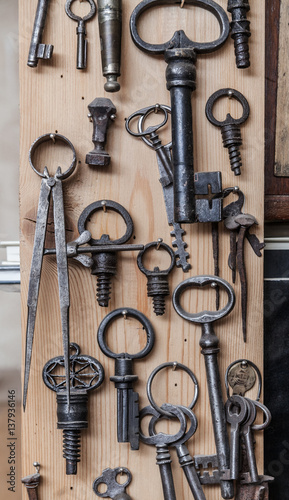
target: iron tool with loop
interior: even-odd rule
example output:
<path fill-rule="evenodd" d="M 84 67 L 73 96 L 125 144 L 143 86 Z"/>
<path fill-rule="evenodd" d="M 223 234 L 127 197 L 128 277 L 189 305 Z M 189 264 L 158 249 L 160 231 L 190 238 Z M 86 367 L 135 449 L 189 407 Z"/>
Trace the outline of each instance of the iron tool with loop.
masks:
<path fill-rule="evenodd" d="M 30 369 L 37 308 L 46 232 L 48 220 L 48 215 L 51 193 L 53 200 L 53 214 L 54 224 L 57 268 L 63 343 L 65 371 L 66 375 L 68 406 L 70 397 L 69 380 L 69 310 L 70 302 L 66 244 L 65 235 L 64 206 L 62 187 L 62 180 L 66 179 L 73 173 L 76 166 L 76 152 L 71 142 L 65 137 L 59 134 L 46 134 L 39 137 L 32 145 L 29 152 L 29 160 L 32 170 L 42 178 L 37 215 L 34 243 L 27 299 L 28 311 L 26 337 L 25 362 L 23 403 L 24 412 L 26 405 Z M 51 177 L 46 166 L 42 174 L 33 164 L 35 152 L 39 145 L 47 141 L 58 142 L 62 142 L 71 149 L 73 157 L 70 167 L 64 172 L 58 167 L 55 174 Z"/>
<path fill-rule="evenodd" d="M 157 132 L 161 128 L 167 123 L 168 115 L 172 112 L 169 106 L 161 104 L 156 104 L 142 109 L 130 115 L 126 121 L 126 130 L 132 135 L 136 137 L 140 137 L 145 143 L 149 147 L 154 149 L 156 153 L 160 177 L 159 180 L 162 186 L 167 216 L 168 224 L 174 227 L 170 234 L 175 239 L 171 244 L 175 248 L 176 266 L 181 267 L 184 272 L 188 272 L 192 266 L 186 260 L 190 257 L 186 249 L 187 243 L 183 241 L 184 231 L 179 223 L 174 222 L 174 204 L 173 181 L 173 169 L 171 153 L 172 142 L 163 145 Z M 161 112 L 164 116 L 163 120 L 161 123 L 144 128 L 146 118 L 153 113 L 157 114 Z M 132 121 L 138 117 L 137 128 L 139 132 L 134 132 L 130 126 Z"/>
<path fill-rule="evenodd" d="M 118 467 L 113 469 L 109 468 L 105 469 L 102 473 L 102 475 L 95 479 L 93 483 L 93 490 L 96 495 L 102 498 L 110 498 L 113 500 L 131 500 L 131 498 L 126 492 L 127 486 L 131 483 L 132 475 L 128 468 L 122 467 Z M 127 480 L 122 484 L 117 481 L 117 477 L 119 474 L 127 476 Z M 107 488 L 105 492 L 99 492 L 99 484 L 105 484 Z"/>
<path fill-rule="evenodd" d="M 211 0 L 188 0 L 185 4 L 197 6 L 209 11 L 216 17 L 220 27 L 220 35 L 218 39 L 212 42 L 200 43 L 190 40 L 182 30 L 176 31 L 170 40 L 162 44 L 151 44 L 142 40 L 138 32 L 137 25 L 143 12 L 152 7 L 157 7 L 161 5 L 177 5 L 182 2 L 174 0 L 143 0 L 133 11 L 130 21 L 130 29 L 132 38 L 137 47 L 149 54 L 156 55 L 164 54 L 165 60 L 168 64 L 166 72 L 167 88 L 171 93 L 172 143 L 172 148 L 174 179 L 174 219 L 175 223 L 190 222 L 195 222 L 200 219 L 199 210 L 204 211 L 199 208 L 200 200 L 195 200 L 195 194 L 208 194 L 208 187 L 209 181 L 204 177 L 201 192 L 196 190 L 195 184 L 193 154 L 192 108 L 191 103 L 191 93 L 196 87 L 196 69 L 195 65 L 197 54 L 214 52 L 224 44 L 229 34 L 229 22 L 225 11 L 215 2 Z M 220 191 L 218 175 L 216 175 L 215 183 L 211 184 L 213 194 Z M 213 217 L 208 204 L 206 211 Z M 214 190 L 217 184 L 218 191 Z M 214 214 L 215 220 L 218 214 Z"/>
<path fill-rule="evenodd" d="M 213 323 L 228 315 L 233 309 L 235 302 L 235 296 L 231 285 L 224 280 L 216 276 L 205 275 L 193 277 L 184 281 L 177 286 L 173 294 L 173 305 L 176 311 L 182 318 L 187 320 L 193 324 L 199 324 L 202 328 L 202 335 L 200 340 L 201 352 L 204 356 L 207 376 L 207 381 L 214 432 L 218 461 L 218 466 L 220 473 L 220 479 L 221 493 L 223 498 L 232 498 L 234 494 L 233 482 L 228 479 L 227 474 L 230 464 L 230 454 L 229 443 L 226 426 L 226 418 L 224 405 L 222 397 L 222 389 L 217 357 L 219 350 L 219 341 L 213 329 Z M 224 308 L 218 311 L 211 311 L 205 310 L 201 312 L 195 313 L 188 312 L 183 309 L 180 302 L 182 294 L 188 289 L 197 288 L 202 288 L 208 285 L 214 287 L 218 286 L 226 292 L 228 297 L 228 301 Z"/>
<path fill-rule="evenodd" d="M 71 5 L 76 0 L 66 0 L 65 9 L 66 14 L 73 20 L 78 23 L 76 30 L 77 38 L 77 56 L 76 65 L 77 69 L 86 69 L 87 53 L 87 45 L 85 23 L 94 17 L 96 13 L 96 6 L 94 0 L 86 0 L 90 6 L 90 10 L 88 14 L 83 17 L 83 18 L 73 13 L 71 9 Z"/>

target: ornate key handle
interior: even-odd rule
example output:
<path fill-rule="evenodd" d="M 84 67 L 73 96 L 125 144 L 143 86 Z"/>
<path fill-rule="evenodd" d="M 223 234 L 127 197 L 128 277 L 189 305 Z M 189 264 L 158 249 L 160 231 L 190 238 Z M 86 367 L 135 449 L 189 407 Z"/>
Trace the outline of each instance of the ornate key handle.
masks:
<path fill-rule="evenodd" d="M 196 417 L 192 410 L 188 407 L 181 405 L 176 405 L 184 414 L 187 418 L 190 426 L 186 430 L 183 436 L 178 440 L 173 443 L 173 446 L 176 447 L 181 444 L 185 443 L 194 435 L 196 431 L 198 426 L 198 422 Z M 158 413 L 156 407 L 155 409 L 157 413 L 151 418 L 149 425 L 149 432 L 150 436 L 157 434 L 156 427 L 157 422 L 161 419 L 165 418 L 170 419 L 174 418 L 174 415 L 165 409 L 167 405 L 165 404 L 160 407 L 162 413 Z"/>
<path fill-rule="evenodd" d="M 174 0 L 143 0 L 134 10 L 131 16 L 130 23 L 131 36 L 137 47 L 147 53 L 155 55 L 163 54 L 168 65 L 166 72 L 167 88 L 170 92 L 171 98 L 171 121 L 173 150 L 174 192 L 174 222 L 179 223 L 185 222 L 189 223 L 196 222 L 197 218 L 195 203 L 195 186 L 193 152 L 192 108 L 191 101 L 191 94 L 196 86 L 196 53 L 204 53 L 213 52 L 223 45 L 229 34 L 229 23 L 226 13 L 218 4 L 211 0 L 188 0 L 188 4 L 203 8 L 209 11 L 217 18 L 220 28 L 220 35 L 217 40 L 206 43 L 200 43 L 190 40 L 182 30 L 176 31 L 171 40 L 162 44 L 150 44 L 141 39 L 138 33 L 137 27 L 141 14 L 150 8 L 162 5 L 177 5 L 181 3 Z"/>
<path fill-rule="evenodd" d="M 256 400 L 259 402 L 262 388 L 262 377 L 259 369 L 252 361 L 245 359 L 240 359 L 233 362 L 227 367 L 225 375 L 225 385 L 228 399 L 231 398 L 229 390 L 229 384 L 233 390 L 236 385 L 243 385 L 246 387 L 246 391 L 251 389 L 254 385 L 256 380 L 256 374 L 258 378 L 258 388 Z M 244 373 L 244 371 L 248 371 L 248 374 Z M 245 394 L 241 394 L 242 396 Z"/>
<path fill-rule="evenodd" d="M 158 134 L 155 133 L 164 126 L 165 126 L 168 120 L 168 116 L 171 112 L 171 108 L 166 105 L 157 104 L 155 105 L 140 109 L 132 114 L 126 119 L 125 124 L 126 129 L 129 134 L 135 137 L 141 137 L 144 142 L 151 148 L 156 149 L 156 146 L 154 142 L 154 138 L 157 138 L 159 142 Z M 151 125 L 144 129 L 144 120 L 152 113 L 158 114 L 163 112 L 164 118 L 160 123 L 155 125 Z M 137 118 L 139 118 L 137 126 L 138 132 L 133 131 L 130 126 L 131 122 Z M 171 147 L 171 142 L 165 146 L 167 147 Z"/>
<path fill-rule="evenodd" d="M 215 2 L 211 0 L 190 0 L 186 1 L 186 5 L 191 5 L 199 7 L 209 11 L 215 16 L 219 23 L 220 29 L 220 36 L 216 41 L 202 43 L 196 42 L 189 39 L 182 30 L 176 31 L 170 40 L 162 44 L 150 44 L 141 39 L 137 30 L 137 23 L 142 13 L 152 7 L 163 5 L 177 5 L 181 4 L 181 1 L 171 0 L 144 0 L 139 4 L 137 5 L 132 14 L 130 20 L 130 25 L 131 35 L 136 46 L 145 52 L 156 55 L 164 54 L 167 49 L 178 48 L 189 48 L 194 49 L 196 53 L 206 53 L 213 52 L 221 47 L 227 39 L 229 34 L 229 22 L 225 11 Z"/>
<path fill-rule="evenodd" d="M 147 395 L 150 403 L 153 408 L 158 412 L 160 416 L 164 416 L 171 419 L 171 414 L 165 411 L 163 404 L 160 408 L 155 401 L 152 395 L 152 383 L 156 375 L 162 370 L 166 368 L 171 367 L 173 370 L 180 369 L 186 372 L 189 376 L 193 382 L 194 386 L 194 396 L 192 402 L 188 405 L 188 409 L 191 410 L 193 409 L 196 403 L 198 398 L 199 390 L 198 382 L 194 373 L 186 366 L 178 362 L 167 362 L 160 365 L 153 370 L 148 379 L 147 384 Z M 182 405 L 178 405 L 181 409 L 186 408 Z"/>
<path fill-rule="evenodd" d="M 60 165 L 58 168 L 56 173 L 54 177 L 60 180 L 63 180 L 69 177 L 74 171 L 76 167 L 76 152 L 74 147 L 72 143 L 64 136 L 60 134 L 56 133 L 47 133 L 37 138 L 32 144 L 29 151 L 29 162 L 31 167 L 36 174 L 45 179 L 48 179 L 50 176 L 47 167 L 44 167 L 43 172 L 40 172 L 35 166 L 33 162 L 36 149 L 43 143 L 46 142 L 52 141 L 52 143 L 57 145 L 58 140 L 68 146 L 71 150 L 73 155 L 72 161 L 70 165 L 66 171 L 62 172 Z"/>
<path fill-rule="evenodd" d="M 170 418 L 174 417 L 178 419 L 180 423 L 180 428 L 178 432 L 174 435 L 166 434 L 162 432 L 155 434 L 147 436 L 143 434 L 140 429 L 140 438 L 145 444 L 158 446 L 169 445 L 174 443 L 180 440 L 184 435 L 186 431 L 187 425 L 186 419 L 184 413 L 180 407 L 175 405 L 165 404 L 163 406 L 163 410 L 170 415 Z M 141 410 L 140 415 L 140 422 L 146 415 L 151 415 L 155 419 L 159 419 L 160 413 L 156 409 L 151 406 L 147 406 Z"/>
<path fill-rule="evenodd" d="M 101 476 L 95 479 L 93 483 L 93 490 L 96 495 L 102 498 L 109 498 L 117 500 L 130 500 L 131 497 L 128 496 L 125 491 L 127 487 L 131 482 L 132 478 L 132 474 L 127 468 L 123 467 L 118 467 L 114 469 L 108 468 L 103 471 Z M 120 484 L 116 479 L 119 474 L 127 474 L 127 479 L 124 484 Z M 107 486 L 107 490 L 102 494 L 98 489 L 99 485 L 103 483 Z"/>
<path fill-rule="evenodd" d="M 153 327 L 149 320 L 139 311 L 131 308 L 120 308 L 113 311 L 106 316 L 101 323 L 98 330 L 97 338 L 100 348 L 105 355 L 111 358 L 116 359 L 129 359 L 131 360 L 136 359 L 140 359 L 144 357 L 149 354 L 153 347 L 155 338 L 155 335 Z M 108 328 L 112 322 L 121 317 L 131 317 L 139 321 L 144 328 L 147 336 L 147 341 L 146 345 L 140 352 L 132 354 L 124 353 L 114 353 L 108 346 L 105 339 L 106 333 Z"/>

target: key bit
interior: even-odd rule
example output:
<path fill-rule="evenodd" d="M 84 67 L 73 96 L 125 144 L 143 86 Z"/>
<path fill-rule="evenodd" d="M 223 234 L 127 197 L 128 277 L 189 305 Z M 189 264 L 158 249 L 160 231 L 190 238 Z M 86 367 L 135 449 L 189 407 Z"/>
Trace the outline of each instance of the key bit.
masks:
<path fill-rule="evenodd" d="M 147 276 L 147 296 L 152 297 L 154 312 L 158 317 L 165 313 L 165 297 L 170 294 L 169 288 L 168 277 L 175 264 L 175 255 L 172 249 L 160 239 L 158 241 L 147 244 L 139 253 L 137 259 L 137 264 L 141 272 Z M 144 267 L 143 262 L 144 255 L 150 248 L 161 249 L 165 250 L 170 255 L 171 261 L 170 266 L 166 270 L 162 270 L 158 267 L 154 267 L 153 271 L 150 270 Z"/>
<path fill-rule="evenodd" d="M 149 320 L 140 312 L 131 308 L 124 309 L 116 309 L 107 315 L 100 324 L 97 335 L 97 340 L 100 348 L 103 353 L 110 358 L 115 359 L 115 375 L 109 378 L 115 383 L 117 391 L 117 434 L 118 442 L 130 442 L 132 450 L 139 450 L 139 400 L 138 393 L 133 391 L 133 383 L 138 380 L 138 376 L 133 374 L 133 359 L 141 359 L 150 353 L 153 347 L 155 336 L 153 327 Z M 125 353 L 117 354 L 110 350 L 106 342 L 106 333 L 108 328 L 114 320 L 122 317 L 125 319 L 132 317 L 139 321 L 146 333 L 147 339 L 146 346 L 138 353 L 133 354 Z"/>
<path fill-rule="evenodd" d="M 41 43 L 47 15 L 50 0 L 38 0 L 37 8 L 34 23 L 29 52 L 27 65 L 30 67 L 37 67 L 39 59 L 51 59 L 53 52 L 53 45 L 49 44 L 45 44 Z"/>
<path fill-rule="evenodd" d="M 250 28 L 250 22 L 247 18 L 247 13 L 250 9 L 249 0 L 228 0 L 227 10 L 232 14 L 232 20 L 230 24 L 231 32 L 231 37 L 234 41 L 236 64 L 237 68 L 248 68 L 250 65 L 249 47 L 248 40 L 251 35 Z"/>
<path fill-rule="evenodd" d="M 126 493 L 126 489 L 131 482 L 132 478 L 132 474 L 127 468 L 123 467 L 118 467 L 114 469 L 108 468 L 103 471 L 101 476 L 95 479 L 93 483 L 93 490 L 96 495 L 102 498 L 110 498 L 113 500 L 131 500 L 131 497 Z M 117 477 L 119 474 L 127 476 L 127 480 L 122 484 L 117 481 Z M 107 487 L 105 493 L 101 493 L 98 488 L 100 484 L 105 484 Z"/>
<path fill-rule="evenodd" d="M 110 200 L 102 200 L 93 203 L 86 207 L 79 217 L 78 224 L 79 233 L 82 234 L 86 229 L 86 225 L 90 218 L 96 211 L 101 210 L 107 211 L 112 210 L 118 213 L 123 219 L 126 225 L 126 231 L 123 236 L 115 240 L 111 240 L 109 235 L 104 234 L 98 239 L 91 238 L 90 245 L 92 246 L 105 247 L 102 252 L 92 254 L 93 265 L 92 263 L 91 274 L 97 276 L 97 298 L 98 304 L 102 307 L 108 307 L 111 290 L 111 278 L 117 274 L 117 254 L 116 250 L 121 251 L 123 246 L 127 252 L 129 246 L 124 244 L 132 237 L 133 231 L 133 222 L 130 215 L 122 205 Z M 131 250 L 139 250 L 137 245 L 130 245 Z M 111 245 L 111 250 L 107 248 Z"/>
<path fill-rule="evenodd" d="M 221 128 L 223 146 L 228 149 L 231 169 L 235 175 L 240 175 L 242 163 L 241 156 L 239 148 L 242 144 L 240 125 L 246 121 L 249 116 L 250 110 L 248 102 L 244 96 L 239 92 L 230 88 L 217 90 L 208 100 L 205 108 L 207 119 L 214 125 Z M 226 96 L 230 98 L 234 98 L 243 106 L 243 113 L 241 118 L 236 119 L 232 117 L 230 113 L 228 113 L 225 120 L 221 122 L 216 119 L 213 114 L 213 107 L 216 101 L 223 96 Z"/>
<path fill-rule="evenodd" d="M 72 3 L 76 0 L 66 0 L 65 9 L 66 14 L 73 20 L 77 22 L 76 35 L 77 33 L 77 50 L 76 69 L 85 69 L 87 60 L 87 45 L 85 23 L 94 17 L 96 13 L 96 6 L 94 0 L 86 0 L 89 4 L 91 9 L 87 15 L 82 18 L 72 12 L 71 7 Z"/>
<path fill-rule="evenodd" d="M 86 164 L 93 166 L 108 166 L 110 163 L 110 155 L 105 150 L 106 137 L 108 128 L 115 118 L 116 114 L 116 109 L 110 99 L 104 98 L 95 98 L 88 106 L 89 112 L 88 116 L 93 123 L 93 130 L 92 141 L 94 144 L 94 149 L 86 155 Z"/>
<path fill-rule="evenodd" d="M 63 375 L 64 360 L 63 356 L 56 357 L 48 361 L 43 369 L 43 381 L 48 388 L 56 392 L 57 406 L 57 417 L 58 419 L 57 428 L 63 430 L 63 456 L 66 460 L 66 475 L 77 475 L 77 463 L 80 462 L 80 450 L 81 446 L 80 439 L 81 429 L 88 429 L 88 392 L 94 390 L 100 386 L 104 379 L 104 371 L 100 362 L 91 356 L 80 354 L 80 347 L 76 344 L 71 342 L 70 347 L 75 353 L 70 355 L 70 408 L 67 403 L 65 375 Z"/>
<path fill-rule="evenodd" d="M 38 495 L 37 491 L 40 481 L 41 476 L 39 472 L 40 468 L 40 464 L 38 462 L 34 462 L 33 465 L 36 469 L 37 472 L 31 475 L 25 477 L 21 479 L 21 481 L 27 489 L 27 492 L 29 500 L 38 500 Z"/>
<path fill-rule="evenodd" d="M 97 0 L 99 31 L 101 51 L 102 67 L 102 72 L 108 81 L 104 85 L 105 92 L 117 92 L 120 88 L 120 84 L 116 81 L 120 74 L 121 48 L 122 16 L 122 0 Z"/>
<path fill-rule="evenodd" d="M 186 260 L 189 258 L 189 254 L 186 250 L 188 244 L 183 240 L 183 236 L 186 234 L 185 230 L 181 226 L 181 225 L 177 223 L 172 223 L 173 231 L 170 232 L 171 237 L 173 237 L 176 239 L 172 243 L 173 248 L 176 248 L 175 252 L 176 262 L 176 267 L 182 268 L 183 272 L 188 272 L 191 268 L 191 264 Z"/>

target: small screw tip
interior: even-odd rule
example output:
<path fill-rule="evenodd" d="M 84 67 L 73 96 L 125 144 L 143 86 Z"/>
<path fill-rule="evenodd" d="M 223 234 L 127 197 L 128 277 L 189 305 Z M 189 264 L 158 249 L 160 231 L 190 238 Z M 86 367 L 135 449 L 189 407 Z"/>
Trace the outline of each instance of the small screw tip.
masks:
<path fill-rule="evenodd" d="M 54 145 L 56 141 L 55 138 L 55 134 L 51 133 L 49 137 L 51 137 L 49 138 L 53 141 Z"/>

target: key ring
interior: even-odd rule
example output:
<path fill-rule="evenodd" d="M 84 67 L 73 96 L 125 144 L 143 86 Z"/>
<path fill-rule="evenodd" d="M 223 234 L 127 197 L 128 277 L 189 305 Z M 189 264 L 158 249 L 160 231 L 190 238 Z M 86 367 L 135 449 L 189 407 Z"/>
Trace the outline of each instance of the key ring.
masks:
<path fill-rule="evenodd" d="M 205 110 L 207 118 L 214 126 L 221 127 L 226 125 L 232 121 L 235 125 L 239 125 L 245 122 L 249 116 L 250 108 L 247 100 L 241 93 L 234 89 L 229 88 L 225 88 L 217 91 L 211 95 L 206 104 Z M 234 118 L 228 113 L 224 121 L 219 121 L 214 117 L 213 112 L 213 107 L 216 101 L 223 96 L 227 96 L 229 98 L 234 98 L 242 105 L 243 109 L 243 113 L 241 117 L 237 119 Z"/>
<path fill-rule="evenodd" d="M 190 426 L 181 439 L 175 442 L 174 441 L 174 446 L 180 445 L 186 442 L 194 435 L 196 431 L 198 426 L 198 422 L 196 417 L 192 410 L 182 405 L 177 405 L 189 420 L 190 422 Z M 149 435 L 156 435 L 155 427 L 156 423 L 161 419 L 167 416 L 163 414 L 159 414 L 158 416 L 153 416 L 149 424 Z M 161 408 L 164 413 L 170 413 L 165 411 L 166 405 L 165 403 Z M 170 419 L 172 416 L 170 414 Z"/>
<path fill-rule="evenodd" d="M 253 402 L 255 405 L 256 406 L 262 410 L 265 415 L 266 419 L 264 420 L 266 421 L 261 424 L 258 424 L 252 425 L 251 429 L 254 431 L 255 430 L 262 430 L 266 428 L 267 428 L 271 421 L 272 417 L 270 410 L 264 405 L 258 401 L 254 401 L 253 399 Z"/>
<path fill-rule="evenodd" d="M 116 494 L 118 495 L 124 492 L 126 488 L 131 482 L 132 478 L 132 474 L 127 468 L 123 467 L 119 467 L 112 469 L 108 468 L 103 471 L 101 476 L 94 480 L 93 485 L 93 490 L 98 497 L 105 498 L 109 497 L 112 498 L 117 498 Z M 123 473 L 127 475 L 127 480 L 122 484 L 118 483 L 117 479 L 116 479 L 118 475 Z M 99 492 L 98 485 L 103 483 L 107 486 L 107 490 L 103 493 Z"/>
<path fill-rule="evenodd" d="M 132 359 L 140 359 L 144 357 L 149 354 L 153 347 L 155 338 L 155 335 L 153 327 L 151 323 L 142 313 L 137 310 L 130 308 L 119 308 L 109 313 L 102 321 L 99 326 L 97 334 L 97 338 L 100 348 L 105 355 L 109 357 L 114 359 L 128 357 Z M 139 321 L 143 326 L 147 336 L 147 342 L 145 347 L 138 353 L 133 354 L 123 353 L 115 353 L 110 350 L 105 340 L 106 332 L 109 326 L 114 320 L 124 316 L 131 317 Z"/>
<path fill-rule="evenodd" d="M 80 216 L 78 220 L 78 230 L 80 235 L 86 228 L 86 224 L 91 216 L 98 210 L 102 209 L 101 210 L 109 208 L 114 211 L 118 213 L 123 219 L 126 225 L 126 232 L 122 237 L 115 240 L 110 240 L 108 236 L 104 235 L 99 239 L 95 239 L 91 238 L 90 243 L 91 245 L 112 244 L 116 244 L 120 245 L 126 242 L 131 238 L 133 231 L 133 223 L 132 219 L 130 215 L 124 207 L 116 202 L 109 200 L 100 200 L 102 201 L 97 201 L 87 206 L 83 211 Z"/>
<path fill-rule="evenodd" d="M 240 359 L 231 363 L 227 368 L 225 375 L 225 383 L 226 391 L 228 399 L 231 398 L 229 391 L 229 376 L 231 371 L 234 366 L 240 363 L 245 362 L 252 367 L 255 371 L 257 375 L 258 379 L 258 389 L 256 401 L 259 401 L 260 399 L 261 392 L 262 388 L 262 379 L 261 374 L 259 369 L 254 363 L 249 360 L 245 359 Z M 233 386 L 230 383 L 231 387 Z"/>
<path fill-rule="evenodd" d="M 168 119 L 167 108 L 169 108 L 168 106 L 160 105 L 156 104 L 156 105 L 144 108 L 135 112 L 128 117 L 125 121 L 125 125 L 127 132 L 131 135 L 135 137 L 139 137 L 144 138 L 145 135 L 149 135 L 156 132 L 166 124 Z M 142 123 L 145 118 L 152 112 L 158 112 L 160 109 L 164 113 L 164 117 L 163 121 L 159 124 L 150 126 L 146 129 L 142 131 L 140 124 L 140 120 L 142 119 Z M 138 124 L 138 128 L 139 132 L 133 132 L 129 125 L 132 120 L 139 116 L 140 118 Z M 148 145 L 153 148 L 153 146 L 149 141 Z"/>
<path fill-rule="evenodd" d="M 194 396 L 192 402 L 187 406 L 191 411 L 194 407 L 198 398 L 199 389 L 197 380 L 193 372 L 186 366 L 180 363 L 176 362 L 166 362 L 156 367 L 150 375 L 147 382 L 147 395 L 150 403 L 153 408 L 161 415 L 166 417 L 171 418 L 171 416 L 169 412 L 163 409 L 163 404 L 161 408 L 157 405 L 152 395 L 152 384 L 153 380 L 157 373 L 163 369 L 168 367 L 172 367 L 174 369 L 179 368 L 184 371 L 189 375 L 193 382 L 195 387 Z M 183 405 L 177 405 L 181 407 Z"/>
<path fill-rule="evenodd" d="M 217 276 L 202 275 L 187 279 L 178 285 L 174 291 L 173 296 L 173 305 L 177 313 L 183 318 L 193 323 L 202 324 L 214 322 L 229 314 L 233 308 L 235 303 L 235 297 L 234 290 L 228 282 Z M 183 292 L 189 288 L 200 288 L 210 284 L 214 284 L 218 285 L 225 290 L 228 296 L 228 303 L 223 309 L 216 311 L 209 311 L 205 310 L 197 313 L 189 313 L 183 309 L 180 303 L 180 299 Z"/>
<path fill-rule="evenodd" d="M 133 41 L 137 47 L 145 52 L 154 54 L 156 55 L 163 54 L 167 49 L 184 47 L 193 49 L 198 53 L 207 53 L 215 51 L 223 45 L 228 37 L 229 33 L 229 21 L 224 9 L 212 0 L 186 0 L 186 4 L 199 7 L 209 11 L 217 18 L 220 28 L 220 35 L 218 39 L 212 42 L 200 43 L 192 41 L 187 37 L 183 31 L 176 31 L 170 40 L 162 44 L 150 44 L 141 39 L 137 30 L 137 23 L 141 14 L 149 8 L 164 5 L 178 5 L 183 2 L 176 0 L 144 0 L 138 4 L 132 13 L 130 20 L 130 30 Z"/>
<path fill-rule="evenodd" d="M 90 5 L 91 9 L 87 15 L 83 17 L 83 18 L 75 14 L 71 11 L 71 4 L 76 0 L 67 0 L 65 6 L 65 10 L 67 15 L 73 20 L 78 22 L 82 21 L 85 22 L 93 17 L 96 13 L 96 6 L 94 0 L 84 0 L 87 1 Z"/>
<path fill-rule="evenodd" d="M 57 172 L 54 176 L 61 180 L 68 178 L 74 171 L 76 167 L 76 152 L 74 147 L 72 143 L 64 136 L 60 134 L 56 133 L 47 133 L 37 138 L 32 144 L 29 151 L 29 161 L 30 165 L 36 174 L 43 178 L 48 178 L 49 174 L 46 166 L 44 173 L 40 172 L 33 164 L 33 159 L 35 151 L 39 145 L 50 140 L 54 143 L 58 140 L 62 142 L 67 145 L 71 150 L 73 154 L 73 158 L 70 167 L 66 171 L 62 173 L 59 166 Z"/>
<path fill-rule="evenodd" d="M 174 405 L 166 404 L 167 411 L 170 418 L 173 416 L 179 419 L 181 425 L 179 431 L 173 435 L 165 434 L 161 432 L 156 434 L 152 436 L 146 436 L 142 433 L 141 428 L 139 433 L 141 441 L 149 445 L 155 445 L 162 444 L 168 445 L 175 442 L 179 440 L 183 437 L 186 430 L 187 423 L 184 414 L 179 407 Z M 159 412 L 151 406 L 147 406 L 141 410 L 139 415 L 140 421 L 144 416 L 151 415 L 155 417 L 159 416 Z"/>

